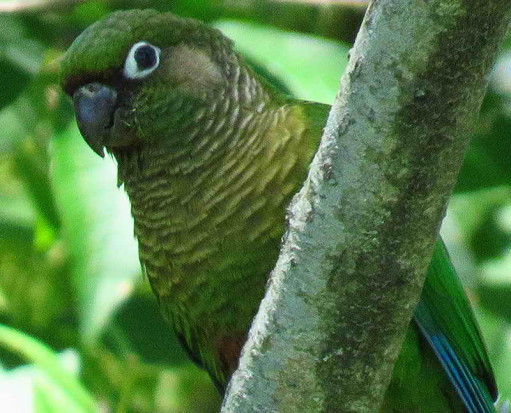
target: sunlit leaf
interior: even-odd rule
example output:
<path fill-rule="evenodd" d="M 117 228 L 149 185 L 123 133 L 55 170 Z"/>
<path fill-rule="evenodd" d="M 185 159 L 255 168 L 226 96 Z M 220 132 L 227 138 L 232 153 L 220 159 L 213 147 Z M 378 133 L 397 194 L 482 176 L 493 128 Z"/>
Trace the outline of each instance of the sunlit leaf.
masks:
<path fill-rule="evenodd" d="M 302 99 L 332 104 L 338 88 L 340 78 L 348 61 L 348 47 L 336 42 L 315 36 L 283 31 L 266 26 L 236 21 L 221 20 L 214 25 L 235 41 L 236 48 L 242 53 L 272 73 L 285 83 L 294 95 Z"/>
<path fill-rule="evenodd" d="M 511 95 L 511 51 L 506 51 L 499 56 L 496 62 L 492 75 L 491 84 L 499 93 Z"/>
<path fill-rule="evenodd" d="M 189 412 L 206 413 L 218 411 L 221 400 L 217 391 L 205 371 L 199 369 L 195 366 L 188 366 L 181 368 L 174 368 L 170 370 L 166 370 L 161 373 L 156 396 L 156 403 L 160 411 L 175 412 Z"/>
<path fill-rule="evenodd" d="M 40 376 L 38 379 L 38 384 L 40 391 L 42 386 L 46 389 L 47 401 L 51 399 L 54 406 L 56 404 L 64 410 L 59 409 L 56 411 L 83 412 L 94 412 L 96 407 L 94 401 L 89 393 L 79 382 L 74 375 L 69 372 L 55 353 L 50 349 L 35 339 L 5 325 L 0 325 L 0 346 L 13 352 L 30 362 L 48 377 Z"/>
<path fill-rule="evenodd" d="M 137 248 L 133 235 L 133 228 L 128 200 L 123 191 L 116 186 L 116 167 L 110 158 L 102 159 L 95 155 L 85 143 L 73 121 L 68 128 L 54 138 L 52 150 L 52 182 L 60 210 L 65 239 L 73 261 L 73 281 L 78 298 L 81 331 L 84 340 L 89 343 L 96 339 L 114 311 L 131 293 L 135 282 L 141 279 Z"/>

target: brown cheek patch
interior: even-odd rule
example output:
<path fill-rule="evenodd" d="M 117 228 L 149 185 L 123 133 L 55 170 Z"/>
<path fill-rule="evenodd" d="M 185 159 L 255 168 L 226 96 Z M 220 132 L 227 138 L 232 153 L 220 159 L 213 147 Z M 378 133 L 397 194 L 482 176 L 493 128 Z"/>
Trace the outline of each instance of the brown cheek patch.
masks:
<path fill-rule="evenodd" d="M 199 49 L 190 48 L 189 46 L 182 45 L 176 47 L 170 51 L 169 55 L 164 63 L 167 68 L 167 75 L 171 82 L 188 94 L 201 96 L 205 90 L 213 88 L 222 82 L 222 74 L 216 63 L 203 51 Z"/>

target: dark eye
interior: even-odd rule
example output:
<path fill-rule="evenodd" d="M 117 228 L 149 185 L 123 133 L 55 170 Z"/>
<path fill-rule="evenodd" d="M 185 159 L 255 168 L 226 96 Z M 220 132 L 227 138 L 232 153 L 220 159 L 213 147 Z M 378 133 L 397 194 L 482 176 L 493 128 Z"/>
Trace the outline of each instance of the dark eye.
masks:
<path fill-rule="evenodd" d="M 124 74 L 127 78 L 136 79 L 144 78 L 154 71 L 159 66 L 160 50 L 158 47 L 142 41 L 137 43 L 132 46 L 125 61 L 124 70 Z"/>
<path fill-rule="evenodd" d="M 136 49 L 134 54 L 134 58 L 140 70 L 149 69 L 156 65 L 158 59 L 157 52 L 153 46 L 149 45 L 142 45 Z"/>

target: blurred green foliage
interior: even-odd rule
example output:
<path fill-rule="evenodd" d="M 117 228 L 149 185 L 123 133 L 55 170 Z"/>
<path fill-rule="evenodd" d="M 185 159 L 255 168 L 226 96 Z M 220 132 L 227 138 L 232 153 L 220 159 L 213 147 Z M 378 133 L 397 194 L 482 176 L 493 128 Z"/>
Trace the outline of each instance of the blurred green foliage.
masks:
<path fill-rule="evenodd" d="M 85 145 L 76 128 L 70 103 L 58 87 L 58 62 L 60 56 L 82 30 L 97 19 L 117 8 L 152 7 L 202 19 L 216 26 L 235 40 L 238 48 L 262 75 L 301 98 L 332 103 L 340 75 L 347 62 L 348 42 L 353 40 L 362 15 L 361 9 L 245 0 L 156 1 L 152 0 L 70 1 L 50 1 L 37 7 L 3 14 L 0 0 L 0 80 L 3 86 L 0 96 L 0 332 L 0 390 L 3 411 L 72 412 L 106 411 L 169 412 L 217 412 L 220 401 L 207 376 L 188 361 L 159 313 L 157 305 L 140 271 L 127 198 L 117 186 L 114 161 L 100 159 Z M 499 60 L 442 231 L 480 318 L 504 399 L 511 397 L 511 163 L 511 41 L 507 42 Z"/>

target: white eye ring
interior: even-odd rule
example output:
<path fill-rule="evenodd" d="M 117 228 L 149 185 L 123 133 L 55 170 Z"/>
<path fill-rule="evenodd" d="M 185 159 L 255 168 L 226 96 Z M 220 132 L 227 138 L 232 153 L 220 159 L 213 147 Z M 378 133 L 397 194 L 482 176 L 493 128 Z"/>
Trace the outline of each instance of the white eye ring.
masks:
<path fill-rule="evenodd" d="M 160 62 L 160 54 L 161 50 L 159 48 L 144 41 L 142 41 L 133 45 L 130 50 L 126 59 L 123 71 L 124 77 L 131 79 L 140 79 L 146 77 L 158 67 Z"/>

